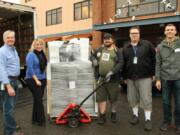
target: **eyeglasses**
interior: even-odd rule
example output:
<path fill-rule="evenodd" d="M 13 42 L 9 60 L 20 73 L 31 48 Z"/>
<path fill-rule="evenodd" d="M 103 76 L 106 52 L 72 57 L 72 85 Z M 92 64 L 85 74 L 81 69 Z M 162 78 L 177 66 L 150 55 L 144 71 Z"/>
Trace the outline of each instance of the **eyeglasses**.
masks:
<path fill-rule="evenodd" d="M 140 33 L 129 33 L 132 35 L 138 35 Z"/>

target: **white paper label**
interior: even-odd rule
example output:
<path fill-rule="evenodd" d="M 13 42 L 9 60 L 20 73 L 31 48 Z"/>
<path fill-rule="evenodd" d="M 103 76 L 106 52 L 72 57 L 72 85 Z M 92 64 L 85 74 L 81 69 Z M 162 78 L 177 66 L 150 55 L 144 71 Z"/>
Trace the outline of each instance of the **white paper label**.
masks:
<path fill-rule="evenodd" d="M 176 48 L 178 49 L 175 49 L 175 52 L 180 52 L 180 48 Z"/>
<path fill-rule="evenodd" d="M 134 57 L 133 62 L 133 64 L 137 64 L 138 62 L 138 58 L 136 57 Z"/>
<path fill-rule="evenodd" d="M 75 81 L 69 81 L 69 88 L 72 89 L 76 88 Z"/>
<path fill-rule="evenodd" d="M 102 60 L 105 61 L 109 61 L 110 57 L 110 54 L 108 53 L 103 53 L 102 56 Z"/>
<path fill-rule="evenodd" d="M 101 53 L 99 51 L 97 54 L 97 57 L 100 57 Z"/>
<path fill-rule="evenodd" d="M 4 86 L 1 82 L 0 85 L 0 90 L 4 90 Z"/>

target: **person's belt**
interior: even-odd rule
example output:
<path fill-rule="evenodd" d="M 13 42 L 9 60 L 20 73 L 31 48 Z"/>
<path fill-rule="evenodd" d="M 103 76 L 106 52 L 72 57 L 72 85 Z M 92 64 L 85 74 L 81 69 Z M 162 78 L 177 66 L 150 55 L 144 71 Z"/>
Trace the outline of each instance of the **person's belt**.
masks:
<path fill-rule="evenodd" d="M 8 78 L 14 80 L 18 80 L 18 76 L 8 76 Z"/>

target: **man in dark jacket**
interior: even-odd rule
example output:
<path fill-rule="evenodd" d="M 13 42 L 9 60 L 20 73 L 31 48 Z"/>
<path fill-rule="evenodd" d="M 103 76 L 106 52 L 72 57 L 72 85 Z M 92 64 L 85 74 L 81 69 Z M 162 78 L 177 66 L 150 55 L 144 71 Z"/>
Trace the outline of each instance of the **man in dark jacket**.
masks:
<path fill-rule="evenodd" d="M 163 108 L 164 117 L 163 118 L 163 122 L 160 128 L 161 130 L 166 131 L 172 121 L 171 102 L 171 96 L 172 92 L 175 100 L 175 122 L 177 133 L 180 134 L 180 41 L 179 37 L 175 37 L 177 33 L 176 26 L 172 24 L 168 24 L 165 28 L 164 34 L 166 35 L 166 38 L 159 44 L 157 48 L 156 59 L 156 86 L 159 91 L 162 87 Z"/>
<path fill-rule="evenodd" d="M 133 117 L 130 123 L 134 125 L 136 125 L 139 121 L 138 116 L 138 112 L 140 106 L 144 111 L 145 115 L 145 122 L 144 129 L 147 130 L 151 130 L 152 128 L 151 122 L 152 102 L 152 92 L 151 94 L 152 86 L 152 77 L 154 76 L 155 66 L 155 50 L 153 46 L 149 41 L 140 39 L 140 31 L 139 27 L 133 27 L 129 30 L 130 40 L 125 46 L 123 49 L 124 65 L 124 75 L 125 81 L 127 84 L 127 95 L 130 106 L 132 107 Z"/>
<path fill-rule="evenodd" d="M 111 120 L 114 124 L 117 121 L 116 116 L 116 102 L 119 94 L 119 90 L 118 85 L 120 81 L 119 80 L 120 76 L 119 74 L 122 69 L 123 65 L 123 59 L 122 54 L 119 49 L 115 46 L 113 37 L 111 34 L 107 33 L 104 36 L 104 45 L 95 51 L 93 56 L 91 57 L 92 59 L 92 63 L 95 68 L 96 75 L 95 76 L 98 81 L 99 82 L 103 82 L 101 81 L 106 80 L 106 82 L 103 86 L 98 89 L 97 94 L 97 99 L 99 110 L 99 116 L 98 123 L 101 124 L 105 123 L 106 119 L 106 109 L 107 99 L 110 100 L 111 106 Z"/>

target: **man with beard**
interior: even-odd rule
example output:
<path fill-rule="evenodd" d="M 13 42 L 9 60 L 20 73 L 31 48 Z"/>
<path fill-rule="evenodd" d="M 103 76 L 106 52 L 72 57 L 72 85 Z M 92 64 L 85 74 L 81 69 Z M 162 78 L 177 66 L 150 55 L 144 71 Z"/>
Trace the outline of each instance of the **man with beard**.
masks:
<path fill-rule="evenodd" d="M 103 46 L 96 50 L 93 55 L 92 58 L 92 63 L 96 70 L 96 74 L 95 76 L 97 80 L 98 84 L 104 80 L 106 80 L 106 83 L 99 88 L 97 92 L 97 99 L 99 111 L 99 115 L 98 124 L 104 124 L 106 121 L 106 112 L 107 100 L 109 100 L 111 104 L 111 120 L 114 124 L 115 123 L 117 122 L 116 113 L 116 102 L 118 98 L 119 89 L 118 86 L 120 78 L 120 74 L 119 74 L 123 66 L 123 59 L 122 54 L 119 49 L 115 46 L 114 40 L 112 35 L 108 33 L 107 33 L 105 34 L 104 35 L 103 42 L 104 42 Z"/>
<path fill-rule="evenodd" d="M 124 75 L 125 81 L 127 84 L 127 95 L 130 106 L 132 108 L 133 116 L 131 121 L 129 122 L 133 125 L 134 125 L 138 124 L 139 120 L 138 116 L 139 108 L 140 107 L 144 110 L 145 118 L 145 122 L 144 129 L 147 130 L 151 130 L 152 128 L 151 120 L 152 104 L 152 77 L 154 76 L 155 68 L 155 50 L 153 46 L 149 41 L 140 39 L 140 31 L 139 27 L 131 27 L 129 31 L 130 40 L 125 46 L 123 49 L 124 65 Z"/>

